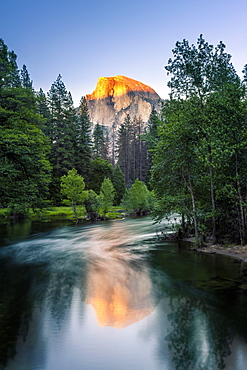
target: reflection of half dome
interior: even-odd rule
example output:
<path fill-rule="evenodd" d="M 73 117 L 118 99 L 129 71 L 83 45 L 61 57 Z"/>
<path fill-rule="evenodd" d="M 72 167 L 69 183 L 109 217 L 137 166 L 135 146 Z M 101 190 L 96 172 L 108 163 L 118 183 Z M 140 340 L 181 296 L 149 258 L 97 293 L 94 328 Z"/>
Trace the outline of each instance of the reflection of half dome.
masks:
<path fill-rule="evenodd" d="M 151 291 L 151 282 L 146 268 L 140 269 L 136 269 L 126 262 L 119 262 L 119 260 L 111 259 L 107 261 L 97 261 L 97 267 L 92 264 L 88 274 L 88 287 L 86 303 L 92 304 L 96 312 L 98 323 L 101 326 L 111 326 L 117 328 L 123 328 L 141 320 L 152 312 L 154 308 L 153 302 L 150 295 Z"/>

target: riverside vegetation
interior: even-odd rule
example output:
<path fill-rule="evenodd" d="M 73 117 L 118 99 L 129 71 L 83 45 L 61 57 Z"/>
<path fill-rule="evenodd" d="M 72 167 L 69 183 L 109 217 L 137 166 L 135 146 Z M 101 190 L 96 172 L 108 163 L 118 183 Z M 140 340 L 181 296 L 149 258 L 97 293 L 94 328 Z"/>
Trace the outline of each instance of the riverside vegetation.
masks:
<path fill-rule="evenodd" d="M 181 216 L 181 224 L 178 231 L 181 237 L 194 236 L 199 243 L 209 240 L 213 243 L 233 243 L 246 244 L 247 166 L 247 101 L 246 97 L 247 65 L 243 68 L 243 78 L 238 76 L 231 62 L 231 57 L 225 50 L 226 46 L 221 42 L 215 47 L 204 40 L 201 34 L 195 46 L 186 40 L 178 42 L 172 52 L 173 56 L 165 67 L 170 77 L 169 86 L 171 90 L 170 98 L 161 105 L 160 113 L 153 109 L 146 129 L 137 117 L 133 120 L 128 116 L 120 127 L 114 147 L 110 146 L 108 133 L 100 124 L 96 125 L 92 133 L 86 99 L 82 97 L 79 108 L 75 109 L 71 94 L 67 91 L 60 74 L 46 95 L 42 90 L 34 91 L 30 76 L 25 65 L 19 71 L 16 56 L 0 39 L 0 207 L 7 210 L 0 213 L 15 218 L 25 217 L 31 212 L 38 214 L 44 209 L 65 206 L 69 202 L 73 210 L 73 216 L 77 221 L 85 216 L 90 220 L 108 217 L 112 206 L 118 206 L 140 216 L 151 211 L 156 222 L 175 212 Z M 83 215 L 78 212 L 78 205 L 84 208 Z"/>

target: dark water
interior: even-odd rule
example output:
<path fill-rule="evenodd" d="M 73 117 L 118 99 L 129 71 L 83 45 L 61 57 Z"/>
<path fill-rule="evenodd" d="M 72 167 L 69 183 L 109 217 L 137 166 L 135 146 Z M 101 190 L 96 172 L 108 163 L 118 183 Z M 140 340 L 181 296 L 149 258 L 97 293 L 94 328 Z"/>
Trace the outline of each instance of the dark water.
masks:
<path fill-rule="evenodd" d="M 160 241 L 157 236 L 160 226 L 154 225 L 149 218 L 120 220 L 90 225 L 41 225 L 28 223 L 11 226 L 1 226 L 0 273 L 0 368 L 24 370 L 34 369 L 65 370 L 139 370 L 178 369 L 213 370 L 222 369 L 243 370 L 247 368 L 247 265 L 236 263 L 227 257 L 198 254 L 187 250 L 185 245 Z"/>

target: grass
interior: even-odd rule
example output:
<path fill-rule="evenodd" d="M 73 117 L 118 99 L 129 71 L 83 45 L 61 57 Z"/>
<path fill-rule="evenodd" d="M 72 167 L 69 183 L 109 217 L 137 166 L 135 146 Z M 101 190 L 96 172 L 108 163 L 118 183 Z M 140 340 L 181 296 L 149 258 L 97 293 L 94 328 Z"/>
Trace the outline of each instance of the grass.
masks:
<path fill-rule="evenodd" d="M 37 212 L 30 210 L 30 218 L 33 220 L 38 220 L 42 222 L 48 222 L 52 220 L 73 220 L 75 219 L 73 211 L 71 206 L 66 206 L 54 207 L 51 206 Z M 107 219 L 115 219 L 123 217 L 123 210 L 121 210 L 119 206 L 112 206 L 106 216 Z M 81 206 L 77 206 L 77 213 L 79 220 L 86 220 L 86 212 L 85 207 Z M 0 209 L 0 220 L 6 220 L 8 217 L 8 212 L 7 208 L 3 208 L 5 209 Z"/>
<path fill-rule="evenodd" d="M 44 209 L 39 213 L 33 213 L 31 214 L 31 218 L 36 220 L 47 221 L 57 219 L 73 220 L 74 218 L 74 214 L 71 206 L 61 206 L 59 207 L 49 207 Z M 85 209 L 84 207 L 77 206 L 77 214 L 79 219 L 83 218 L 86 216 Z"/>

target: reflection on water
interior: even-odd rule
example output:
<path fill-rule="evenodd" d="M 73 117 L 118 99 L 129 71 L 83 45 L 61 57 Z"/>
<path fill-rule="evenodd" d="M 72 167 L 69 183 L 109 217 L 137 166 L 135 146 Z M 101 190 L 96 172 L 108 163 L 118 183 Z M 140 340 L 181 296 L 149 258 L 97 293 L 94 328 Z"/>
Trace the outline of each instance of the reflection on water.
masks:
<path fill-rule="evenodd" d="M 195 255 L 174 244 L 162 243 L 156 239 L 157 227 L 147 218 L 143 219 L 129 219 L 91 225 L 69 226 L 38 233 L 18 239 L 18 228 L 15 227 L 14 241 L 9 240 L 0 251 L 0 368 L 9 369 L 88 369 L 141 369 L 145 370 L 172 369 L 243 369 L 247 361 L 247 340 L 246 294 L 237 290 L 236 282 L 245 269 L 227 259 Z M 24 230 L 26 235 L 33 226 L 29 224 Z M 233 275 L 235 280 L 225 278 Z"/>
<path fill-rule="evenodd" d="M 112 326 L 116 328 L 122 328 L 134 323 L 142 319 L 153 311 L 154 307 L 152 296 L 152 284 L 149 275 L 148 269 L 141 263 L 131 265 L 130 263 L 126 264 L 122 260 L 111 258 L 102 259 L 90 264 L 87 277 L 87 288 L 86 303 L 91 304 L 96 312 L 98 322 L 100 326 Z"/>

